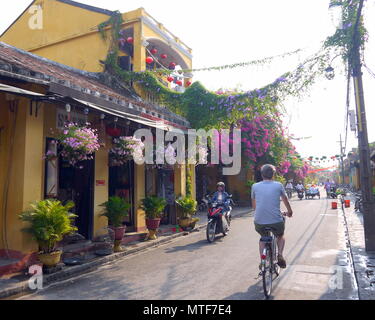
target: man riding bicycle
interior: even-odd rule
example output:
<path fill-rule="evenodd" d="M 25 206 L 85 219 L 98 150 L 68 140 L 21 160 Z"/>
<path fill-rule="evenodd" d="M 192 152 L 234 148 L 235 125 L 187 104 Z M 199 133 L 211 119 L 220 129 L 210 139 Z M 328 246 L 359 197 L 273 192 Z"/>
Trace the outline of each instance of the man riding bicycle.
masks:
<path fill-rule="evenodd" d="M 286 268 L 286 262 L 283 256 L 283 252 L 285 244 L 284 229 L 285 231 L 285 221 L 280 209 L 280 196 L 283 201 L 287 209 L 287 216 L 292 217 L 293 213 L 284 188 L 282 184 L 272 180 L 276 171 L 274 165 L 266 164 L 261 167 L 261 173 L 263 181 L 257 183 L 252 186 L 252 205 L 255 210 L 255 219 L 254 217 L 255 230 L 262 236 L 267 236 L 266 228 L 270 228 L 276 237 L 277 238 L 278 254 L 278 265 L 282 268 Z M 261 256 L 265 246 L 264 242 L 260 241 L 259 244 L 260 254 Z"/>

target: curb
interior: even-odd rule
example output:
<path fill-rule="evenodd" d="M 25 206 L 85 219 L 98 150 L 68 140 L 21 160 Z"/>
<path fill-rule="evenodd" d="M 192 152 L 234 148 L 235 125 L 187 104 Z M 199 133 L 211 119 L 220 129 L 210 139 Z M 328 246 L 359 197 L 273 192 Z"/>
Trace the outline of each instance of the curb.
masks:
<path fill-rule="evenodd" d="M 145 250 L 149 248 L 156 247 L 177 238 L 188 235 L 192 233 L 206 229 L 206 223 L 202 224 L 198 224 L 194 230 L 181 232 L 156 239 L 158 240 L 139 242 L 141 243 L 146 243 L 137 248 L 133 248 L 125 249 L 125 251 L 111 254 L 107 256 L 96 258 L 92 261 L 79 265 L 66 267 L 67 268 L 52 274 L 43 275 L 43 285 L 47 285 L 59 281 L 68 279 L 92 271 L 105 264 L 119 259 L 123 257 L 132 255 Z M 25 280 L 9 288 L 2 290 L 0 288 L 0 299 L 9 298 L 16 295 L 35 293 L 35 290 L 31 290 L 29 287 L 29 281 Z M 248 211 L 241 212 L 233 216 L 232 219 L 236 219 L 253 211 L 253 209 L 248 209 Z"/>

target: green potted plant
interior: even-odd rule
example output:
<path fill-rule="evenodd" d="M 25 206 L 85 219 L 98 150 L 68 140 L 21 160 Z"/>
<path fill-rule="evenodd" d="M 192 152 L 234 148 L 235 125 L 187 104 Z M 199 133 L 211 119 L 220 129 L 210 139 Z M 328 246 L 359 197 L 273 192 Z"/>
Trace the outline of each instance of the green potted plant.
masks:
<path fill-rule="evenodd" d="M 192 216 L 196 213 L 197 209 L 197 203 L 195 200 L 188 196 L 184 197 L 181 197 L 175 201 L 177 205 L 181 208 L 181 216 L 178 221 L 180 226 L 183 230 L 185 230 L 190 227 L 190 228 L 194 228 L 197 221 L 199 221 L 199 218 L 193 218 Z"/>
<path fill-rule="evenodd" d="M 38 258 L 46 267 L 54 267 L 60 262 L 62 251 L 55 248 L 56 243 L 62 240 L 64 236 L 72 233 L 78 229 L 73 225 L 73 221 L 76 215 L 71 213 L 69 210 L 74 207 L 74 202 L 69 202 L 64 205 L 59 201 L 52 199 L 46 199 L 31 204 L 31 210 L 22 213 L 19 216 L 22 221 L 29 222 L 30 226 L 22 230 L 26 232 L 31 233 L 34 240 L 36 240 L 39 246 Z"/>
<path fill-rule="evenodd" d="M 145 211 L 146 221 L 146 225 L 149 230 L 149 234 L 148 239 L 156 239 L 156 231 L 159 227 L 162 214 L 167 204 L 165 199 L 154 196 L 150 196 L 141 200 L 142 202 L 141 209 Z"/>
<path fill-rule="evenodd" d="M 130 204 L 126 200 L 122 198 L 117 196 L 113 196 L 108 199 L 108 201 L 104 202 L 100 206 L 104 207 L 104 212 L 100 215 L 107 217 L 109 222 L 110 228 L 112 228 L 114 232 L 114 251 L 117 252 L 122 251 L 121 246 L 120 247 L 126 228 L 126 226 L 122 223 L 124 218 L 128 216 L 128 212 L 130 208 Z"/>

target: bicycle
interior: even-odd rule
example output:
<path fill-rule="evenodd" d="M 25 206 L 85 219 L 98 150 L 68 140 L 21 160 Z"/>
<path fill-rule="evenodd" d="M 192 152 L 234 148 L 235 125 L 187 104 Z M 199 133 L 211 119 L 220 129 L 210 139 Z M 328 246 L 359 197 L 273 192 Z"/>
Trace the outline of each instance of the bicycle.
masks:
<path fill-rule="evenodd" d="M 279 276 L 280 272 L 280 268 L 278 264 L 278 248 L 276 242 L 276 237 L 273 233 L 272 228 L 266 228 L 267 235 L 261 237 L 260 241 L 265 243 L 265 247 L 262 253 L 261 258 L 261 270 L 260 274 L 258 274 L 262 276 L 263 288 L 265 297 L 267 300 L 271 296 L 272 288 L 272 282 Z M 285 223 L 285 217 L 288 214 L 283 213 L 284 219 Z"/>

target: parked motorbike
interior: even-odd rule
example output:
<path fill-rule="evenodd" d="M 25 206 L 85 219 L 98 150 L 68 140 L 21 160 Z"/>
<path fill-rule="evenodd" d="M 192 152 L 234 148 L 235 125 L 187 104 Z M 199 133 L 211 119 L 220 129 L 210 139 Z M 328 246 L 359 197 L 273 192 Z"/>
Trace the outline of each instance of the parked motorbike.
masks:
<path fill-rule="evenodd" d="M 229 204 L 233 204 L 232 197 L 230 194 L 227 207 L 226 203 L 220 202 L 214 202 L 210 203 L 210 206 L 208 210 L 208 222 L 206 231 L 207 241 L 211 243 L 215 241 L 216 235 L 222 233 L 225 237 L 228 233 L 231 220 L 231 214 L 232 208 Z M 226 211 L 226 207 L 228 208 Z"/>
<path fill-rule="evenodd" d="M 331 187 L 329 195 L 329 197 L 333 199 L 337 199 L 337 197 L 336 188 L 332 187 Z"/>
<path fill-rule="evenodd" d="M 354 207 L 355 211 L 363 212 L 363 204 L 362 197 L 361 193 L 356 193 L 355 195 L 355 199 L 356 198 Z"/>
<path fill-rule="evenodd" d="M 198 210 L 200 211 L 204 211 L 208 209 L 209 207 L 210 198 L 210 194 L 206 194 L 201 201 L 201 202 L 198 206 Z"/>

